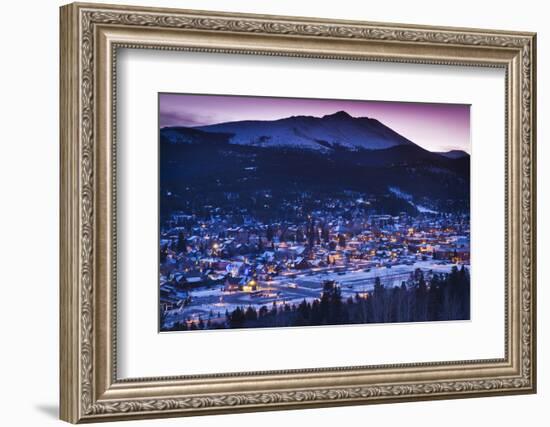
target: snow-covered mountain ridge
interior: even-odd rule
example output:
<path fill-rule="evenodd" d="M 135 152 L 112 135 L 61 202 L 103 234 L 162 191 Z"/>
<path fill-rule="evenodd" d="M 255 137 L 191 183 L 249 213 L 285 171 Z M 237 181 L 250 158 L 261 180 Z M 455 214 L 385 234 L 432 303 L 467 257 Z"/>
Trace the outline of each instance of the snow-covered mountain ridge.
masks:
<path fill-rule="evenodd" d="M 264 121 L 258 120 L 237 121 L 190 128 L 196 131 L 200 131 L 212 134 L 226 134 L 230 144 L 275 148 L 280 147 L 327 151 L 337 148 L 352 150 L 364 149 L 369 150 L 377 150 L 400 146 L 416 145 L 414 143 L 375 119 L 364 117 L 353 117 L 343 110 L 335 113 L 321 117 L 305 116 L 293 116 L 277 120 Z M 170 128 L 164 128 L 165 135 Z"/>

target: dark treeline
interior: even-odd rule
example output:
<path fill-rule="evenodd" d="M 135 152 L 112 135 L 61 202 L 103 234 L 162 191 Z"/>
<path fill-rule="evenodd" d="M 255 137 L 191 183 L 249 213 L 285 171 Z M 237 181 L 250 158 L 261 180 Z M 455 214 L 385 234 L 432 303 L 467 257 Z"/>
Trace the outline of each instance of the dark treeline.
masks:
<path fill-rule="evenodd" d="M 463 267 L 459 269 L 455 267 L 447 274 L 436 274 L 427 282 L 422 271 L 416 269 L 407 285 L 404 281 L 401 286 L 385 287 L 377 277 L 373 291 L 346 298 L 342 297 L 340 287 L 333 282 L 326 282 L 321 298 L 310 302 L 303 300 L 299 305 L 291 304 L 264 306 L 257 310 L 252 307 L 240 307 L 220 318 L 211 316 L 193 323 L 181 322 L 175 324 L 170 330 L 277 327 L 378 323 L 435 321 L 452 320 L 470 320 L 470 279 L 468 271 Z"/>

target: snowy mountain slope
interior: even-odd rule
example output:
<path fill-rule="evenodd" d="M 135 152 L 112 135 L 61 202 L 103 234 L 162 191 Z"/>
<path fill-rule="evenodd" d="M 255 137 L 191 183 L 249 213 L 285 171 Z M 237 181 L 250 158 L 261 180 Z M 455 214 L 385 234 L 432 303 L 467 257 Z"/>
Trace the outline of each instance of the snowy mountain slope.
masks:
<path fill-rule="evenodd" d="M 171 144 L 222 144 L 226 143 L 231 136 L 231 134 L 218 133 L 204 132 L 200 130 L 186 127 L 166 127 L 161 130 L 161 139 Z"/>
<path fill-rule="evenodd" d="M 286 147 L 325 151 L 329 151 L 334 148 L 344 148 L 350 150 L 366 149 L 371 150 L 387 149 L 396 146 L 415 144 L 375 119 L 364 117 L 355 118 L 342 110 L 333 114 L 321 117 L 303 116 L 296 116 L 270 121 L 240 121 L 223 123 L 193 128 L 204 132 L 230 134 L 229 143 L 233 144 L 263 147 Z"/>

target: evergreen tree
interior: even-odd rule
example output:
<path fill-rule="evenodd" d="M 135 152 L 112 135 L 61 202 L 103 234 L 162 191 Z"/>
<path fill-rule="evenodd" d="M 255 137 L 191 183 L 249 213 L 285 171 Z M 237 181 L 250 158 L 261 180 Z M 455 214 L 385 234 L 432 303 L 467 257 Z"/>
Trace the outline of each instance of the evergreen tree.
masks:
<path fill-rule="evenodd" d="M 379 277 L 376 277 L 375 280 L 374 290 L 372 296 L 371 302 L 372 306 L 372 310 L 373 322 L 379 323 L 384 322 L 386 315 L 386 302 L 385 300 L 386 290 Z"/>
<path fill-rule="evenodd" d="M 297 324 L 300 325 L 305 325 L 309 324 L 310 317 L 311 313 L 311 308 L 310 303 L 309 305 L 305 299 L 298 305 L 296 312 L 297 310 Z"/>
<path fill-rule="evenodd" d="M 181 253 L 186 252 L 187 242 L 183 232 L 181 230 L 178 234 L 177 244 L 176 249 L 178 253 Z"/>
<path fill-rule="evenodd" d="M 396 286 L 391 289 L 389 297 L 390 301 L 389 302 L 389 311 L 390 309 L 389 318 L 389 322 L 397 322 L 401 321 L 399 315 L 400 317 L 400 308 L 401 304 L 400 295 L 400 288 Z"/>
<path fill-rule="evenodd" d="M 420 278 L 418 284 L 415 289 L 415 321 L 427 321 L 427 309 L 428 289 L 422 271 L 420 271 Z"/>
<path fill-rule="evenodd" d="M 345 248 L 346 244 L 346 239 L 344 234 L 339 234 L 338 239 L 338 244 L 341 248 Z"/>
<path fill-rule="evenodd" d="M 398 322 L 405 322 L 409 321 L 410 317 L 410 305 L 409 301 L 410 297 L 410 293 L 408 291 L 406 283 L 403 281 L 400 287 L 399 298 L 400 302 L 399 303 L 400 306 L 399 311 Z"/>
<path fill-rule="evenodd" d="M 245 314 L 241 307 L 238 307 L 231 313 L 230 317 L 230 321 L 231 327 L 235 328 L 239 328 L 243 326 L 245 319 Z"/>
<path fill-rule="evenodd" d="M 334 285 L 330 293 L 330 298 L 331 308 L 329 322 L 331 324 L 337 324 L 346 323 L 347 319 L 347 312 L 343 308 L 340 286 Z"/>
<path fill-rule="evenodd" d="M 441 313 L 442 295 L 440 283 L 438 275 L 434 275 L 430 283 L 430 284 L 427 302 L 427 320 L 432 321 L 436 321 L 441 319 Z"/>
<path fill-rule="evenodd" d="M 459 275 L 458 280 L 459 282 L 458 295 L 460 302 L 460 306 L 461 310 L 460 315 L 461 319 L 470 319 L 470 279 L 468 270 L 465 269 L 463 264 L 458 274 Z"/>
<path fill-rule="evenodd" d="M 322 233 L 322 238 L 325 243 L 328 243 L 330 239 L 329 232 L 328 228 L 326 223 L 323 223 L 322 230 L 321 235 Z"/>
<path fill-rule="evenodd" d="M 283 227 L 280 234 L 279 239 L 282 242 L 286 241 L 286 234 L 288 227 Z"/>
<path fill-rule="evenodd" d="M 321 314 L 320 301 L 316 298 L 311 305 L 311 324 L 315 325 L 319 325 L 322 324 L 321 321 Z"/>
<path fill-rule="evenodd" d="M 259 239 L 258 247 L 258 251 L 259 253 L 263 253 L 264 251 L 264 247 L 263 242 L 261 236 Z"/>
<path fill-rule="evenodd" d="M 266 232 L 266 237 L 268 241 L 273 242 L 274 233 L 273 229 L 271 225 L 268 225 Z"/>
<path fill-rule="evenodd" d="M 315 241 L 314 221 L 310 218 L 309 217 L 308 224 L 307 232 L 308 244 L 310 248 L 310 249 L 314 247 Z"/>
<path fill-rule="evenodd" d="M 260 318 L 264 317 L 268 314 L 268 310 L 266 306 L 264 305 L 259 309 L 258 316 Z"/>
<path fill-rule="evenodd" d="M 256 321 L 258 317 L 257 314 L 256 310 L 249 306 L 246 311 L 245 314 L 245 320 L 252 322 Z"/>

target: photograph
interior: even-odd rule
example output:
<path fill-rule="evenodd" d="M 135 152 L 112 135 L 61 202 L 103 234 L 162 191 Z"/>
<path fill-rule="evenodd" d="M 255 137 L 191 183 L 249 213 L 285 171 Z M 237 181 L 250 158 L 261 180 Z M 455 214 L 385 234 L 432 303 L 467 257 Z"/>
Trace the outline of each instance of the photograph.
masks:
<path fill-rule="evenodd" d="M 470 320 L 470 105 L 380 101 L 159 93 L 159 330 L 163 332 L 223 329 L 451 321 Z"/>
<path fill-rule="evenodd" d="M 220 423 L 213 415 L 237 417 L 249 425 L 279 425 L 302 412 L 309 418 L 327 407 L 316 426 L 346 422 L 345 406 L 367 405 L 369 421 L 394 425 L 432 407 L 432 420 L 476 425 L 480 410 L 504 426 L 536 424 L 547 405 L 540 398 L 540 324 L 547 312 L 536 308 L 543 297 L 536 248 L 546 243 L 537 195 L 541 170 L 537 170 L 537 117 L 543 116 L 537 96 L 537 77 L 546 57 L 539 57 L 543 13 L 527 1 L 529 19 L 522 19 L 517 7 L 499 8 L 497 23 L 494 5 L 455 8 L 452 15 L 435 7 L 362 7 L 360 2 L 337 3 L 329 10 L 296 2 L 270 9 L 260 2 L 216 6 L 203 1 L 193 4 L 139 5 L 72 3 L 53 10 L 42 2 L 29 17 L 39 32 L 24 32 L 29 41 L 39 33 L 44 48 L 13 42 L 18 66 L 4 69 L 17 74 L 8 106 L 17 117 L 6 147 L 22 151 L 22 162 L 7 154 L 15 217 L 5 223 L 16 244 L 9 247 L 12 290 L 9 320 L 24 318 L 22 325 L 6 329 L 24 349 L 13 354 L 32 354 L 43 340 L 49 359 L 21 367 L 33 384 L 26 386 L 16 374 L 8 390 L 27 390 L 13 416 L 30 415 L 29 425 L 44 425 L 45 417 L 77 424 L 134 420 L 152 425 L 172 417 L 198 417 Z M 57 292 L 38 279 L 31 316 L 20 316 L 21 272 L 36 264 L 40 275 L 58 282 Z M 36 319 L 51 320 L 52 331 L 24 341 L 21 330 L 36 330 Z M 19 71 L 40 64 L 53 69 L 34 79 Z M 39 138 L 21 139 L 29 125 L 41 130 Z M 19 51 L 28 46 L 33 55 L 27 67 Z M 47 245 L 35 247 L 40 233 L 52 234 Z M 58 146 L 45 145 L 46 134 L 59 135 Z M 29 411 L 30 392 L 36 394 L 34 411 Z M 22 86 L 30 86 L 33 96 L 22 96 Z M 468 399 L 493 396 L 481 405 Z M 55 185 L 58 197 L 46 188 Z"/>

